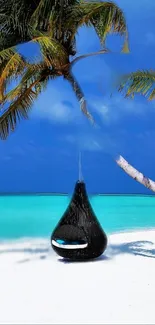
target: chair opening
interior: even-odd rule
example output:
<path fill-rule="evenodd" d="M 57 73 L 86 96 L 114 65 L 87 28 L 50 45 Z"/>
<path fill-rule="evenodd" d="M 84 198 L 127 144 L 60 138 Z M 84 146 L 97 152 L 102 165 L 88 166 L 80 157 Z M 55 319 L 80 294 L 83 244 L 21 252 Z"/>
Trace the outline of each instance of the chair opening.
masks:
<path fill-rule="evenodd" d="M 76 240 L 72 241 L 61 239 L 53 239 L 52 242 L 53 246 L 54 246 L 65 249 L 80 249 L 85 248 L 89 245 L 88 244 L 86 241 L 82 240 Z"/>

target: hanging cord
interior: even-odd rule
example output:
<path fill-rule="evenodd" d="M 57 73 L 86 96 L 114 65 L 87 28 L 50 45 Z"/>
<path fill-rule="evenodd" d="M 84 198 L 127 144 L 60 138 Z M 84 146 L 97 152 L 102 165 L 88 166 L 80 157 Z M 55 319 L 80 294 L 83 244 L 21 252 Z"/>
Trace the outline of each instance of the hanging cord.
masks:
<path fill-rule="evenodd" d="M 81 158 L 81 151 L 79 151 L 79 181 L 83 181 L 82 169 Z"/>

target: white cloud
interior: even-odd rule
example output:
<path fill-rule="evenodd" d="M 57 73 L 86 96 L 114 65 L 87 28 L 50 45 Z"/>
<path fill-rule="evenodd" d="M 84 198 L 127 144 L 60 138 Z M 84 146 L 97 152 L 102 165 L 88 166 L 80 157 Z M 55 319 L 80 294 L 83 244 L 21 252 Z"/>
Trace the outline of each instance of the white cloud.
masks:
<path fill-rule="evenodd" d="M 85 137 L 81 137 L 81 139 L 79 139 L 81 149 L 88 151 L 100 151 L 102 150 L 102 146 L 100 142 L 101 141 L 94 140 L 93 138 Z"/>
<path fill-rule="evenodd" d="M 64 137 L 60 140 L 65 141 L 69 143 L 79 150 L 93 152 L 101 152 L 101 151 L 108 154 L 113 154 L 119 151 L 121 144 L 121 142 L 118 136 L 107 133 L 102 131 L 103 130 L 99 130 L 96 132 L 92 127 L 92 130 L 85 130 L 85 132 L 80 131 L 82 132 L 75 134 L 69 134 Z"/>
<path fill-rule="evenodd" d="M 104 104 L 104 98 L 103 100 L 99 99 L 95 99 L 91 101 L 91 103 L 93 110 L 99 114 L 101 118 L 108 122 L 110 119 L 110 109 L 108 104 Z"/>
<path fill-rule="evenodd" d="M 101 151 L 102 149 L 102 147 L 98 140 L 95 139 L 95 135 L 91 134 L 84 134 L 80 133 L 82 134 L 75 134 L 77 135 L 70 134 L 66 136 L 63 140 L 67 141 L 67 142 L 76 146 L 81 150 L 90 151 Z"/>
<path fill-rule="evenodd" d="M 121 119 L 127 116 L 138 116 L 139 118 L 143 118 L 150 112 L 154 110 L 154 106 L 155 106 L 154 102 L 149 102 L 145 99 L 141 97 L 134 99 L 125 99 L 121 94 L 117 94 L 110 97 L 102 97 L 104 98 L 93 97 L 88 101 L 92 103 L 91 104 L 92 110 L 98 114 L 104 124 L 111 124 L 119 122 Z"/>
<path fill-rule="evenodd" d="M 44 108 L 39 112 L 39 117 L 42 117 L 46 119 L 46 118 L 51 121 L 54 122 L 64 123 L 68 123 L 73 120 L 74 116 L 73 117 L 73 113 L 69 107 L 61 102 L 58 101 L 58 103 L 53 104 L 52 107 L 48 106 L 48 104 L 46 104 Z"/>
<path fill-rule="evenodd" d="M 35 104 L 32 112 L 32 116 L 35 117 L 48 120 L 52 123 L 68 124 L 81 125 L 85 126 L 88 122 L 80 110 L 79 104 L 74 93 L 71 89 L 70 85 L 66 82 L 60 83 L 62 82 L 58 82 L 57 85 L 50 83 L 46 91 L 39 98 Z M 128 99 L 123 98 L 122 94 L 115 93 L 112 97 L 108 96 L 87 96 L 88 108 L 92 115 L 98 115 L 102 123 L 107 125 L 116 124 L 126 116 L 137 116 L 141 118 L 144 118 L 146 114 L 152 111 L 155 111 L 155 102 L 147 102 L 147 100 L 137 95 L 134 100 Z"/>
<path fill-rule="evenodd" d="M 34 108 L 32 112 L 32 116 L 35 117 L 45 119 L 50 121 L 54 123 L 62 123 L 66 124 L 75 121 L 80 120 L 82 115 L 78 106 L 79 105 L 74 94 L 67 88 L 65 82 L 63 85 L 64 87 L 60 84 L 56 87 L 50 83 L 46 91 L 40 95 L 40 96 L 34 105 Z"/>

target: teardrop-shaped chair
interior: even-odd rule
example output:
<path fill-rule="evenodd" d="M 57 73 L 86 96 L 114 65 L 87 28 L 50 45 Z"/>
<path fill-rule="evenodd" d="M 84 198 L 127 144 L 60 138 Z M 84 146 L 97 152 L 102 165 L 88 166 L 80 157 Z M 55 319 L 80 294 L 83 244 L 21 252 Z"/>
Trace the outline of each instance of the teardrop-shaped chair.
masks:
<path fill-rule="evenodd" d="M 74 192 L 70 203 L 67 209 L 56 227 L 53 232 L 51 238 L 51 244 L 55 252 L 62 257 L 73 260 L 81 260 L 97 258 L 103 253 L 106 248 L 107 244 L 107 238 L 100 224 L 95 215 L 88 198 L 86 190 L 85 183 L 81 181 L 78 181 L 75 186 Z"/>

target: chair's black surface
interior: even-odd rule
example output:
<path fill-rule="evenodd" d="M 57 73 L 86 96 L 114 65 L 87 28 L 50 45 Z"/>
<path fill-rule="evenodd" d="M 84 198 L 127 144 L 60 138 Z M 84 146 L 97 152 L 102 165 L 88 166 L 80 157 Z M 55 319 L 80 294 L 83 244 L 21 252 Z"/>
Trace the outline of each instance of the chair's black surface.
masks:
<path fill-rule="evenodd" d="M 51 243 L 53 248 L 57 254 L 65 258 L 68 258 L 74 260 L 82 260 L 95 258 L 99 256 L 103 253 L 106 248 L 107 244 L 107 238 L 99 222 L 96 217 L 88 199 L 84 182 L 78 181 L 75 186 L 73 196 L 69 205 L 67 209 L 56 227 L 53 232 L 51 238 Z M 81 241 L 87 243 L 87 247 L 83 248 L 77 248 L 73 249 L 62 247 L 64 246 L 59 247 L 55 246 L 54 242 L 60 240 L 68 242 L 73 241 Z"/>

